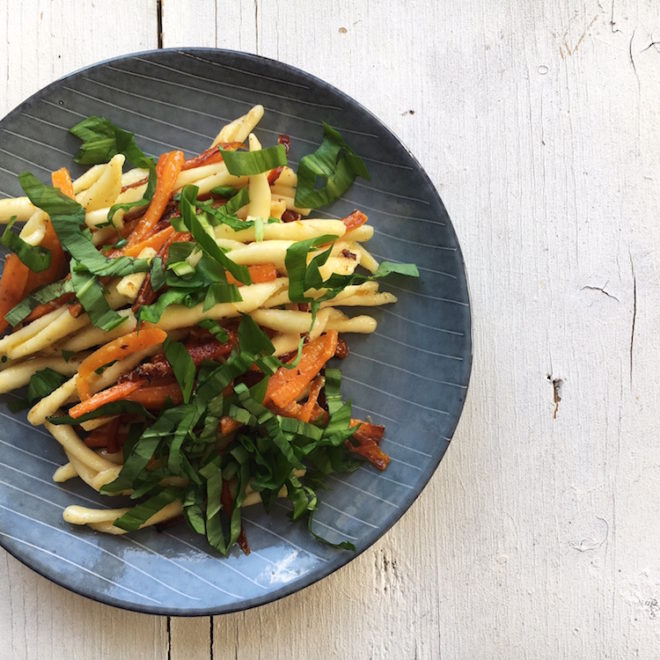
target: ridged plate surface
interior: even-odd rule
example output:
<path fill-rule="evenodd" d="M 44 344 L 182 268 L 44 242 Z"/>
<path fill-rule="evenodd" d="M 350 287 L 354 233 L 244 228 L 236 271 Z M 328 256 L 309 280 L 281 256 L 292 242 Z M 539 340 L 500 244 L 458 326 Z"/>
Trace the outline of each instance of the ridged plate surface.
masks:
<path fill-rule="evenodd" d="M 144 151 L 154 154 L 177 148 L 192 156 L 207 148 L 221 124 L 241 115 L 258 102 L 267 110 L 257 133 L 264 146 L 274 144 L 280 132 L 291 135 L 293 165 L 321 142 L 323 120 L 338 128 L 369 166 L 371 182 L 357 181 L 342 200 L 318 214 L 322 217 L 342 217 L 357 207 L 367 213 L 376 233 L 368 246 L 377 258 L 417 263 L 421 274 L 420 281 L 392 278 L 381 286 L 400 297 L 397 305 L 365 311 L 378 317 L 378 330 L 373 336 L 348 336 L 352 355 L 342 363 L 344 396 L 354 402 L 354 414 L 387 425 L 383 447 L 393 460 L 384 474 L 367 465 L 350 475 L 330 479 L 315 522 L 318 532 L 332 540 L 350 539 L 362 552 L 397 521 L 419 494 L 440 462 L 458 421 L 465 397 L 471 366 L 470 306 L 463 262 L 456 235 L 439 195 L 415 158 L 381 122 L 348 96 L 309 74 L 271 60 L 232 51 L 197 49 L 153 51 L 101 63 L 55 82 L 34 95 L 0 122 L 0 195 L 21 195 L 16 175 L 27 169 L 47 182 L 51 171 L 65 165 L 79 173 L 71 158 L 79 143 L 67 130 L 86 115 L 102 115 L 133 132 Z M 189 615 L 229 612 L 268 602 L 301 589 L 351 560 L 355 554 L 322 546 L 309 536 L 304 525 L 290 522 L 283 502 L 270 517 L 259 507 L 249 508 L 243 518 L 252 552 L 248 557 L 237 551 L 221 559 L 182 523 L 162 531 L 148 530 L 118 538 L 66 525 L 61 512 L 69 503 L 108 506 L 108 502 L 77 480 L 61 485 L 52 482 L 52 472 L 66 460 L 58 444 L 43 429 L 30 427 L 22 413 L 11 414 L 6 395 L 0 404 L 0 544 L 21 561 L 62 586 L 108 604 L 151 613 Z"/>

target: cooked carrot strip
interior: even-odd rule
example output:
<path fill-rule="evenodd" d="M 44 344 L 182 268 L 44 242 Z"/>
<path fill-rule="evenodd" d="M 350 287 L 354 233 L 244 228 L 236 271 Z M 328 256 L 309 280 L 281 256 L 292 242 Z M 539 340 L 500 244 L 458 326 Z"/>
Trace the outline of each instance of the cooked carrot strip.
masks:
<path fill-rule="evenodd" d="M 362 456 L 380 470 L 384 471 L 387 467 L 390 461 L 390 457 L 382 450 L 378 444 L 374 443 L 368 443 L 355 446 L 349 440 L 344 444 L 350 452 Z"/>
<path fill-rule="evenodd" d="M 66 257 L 58 237 L 49 219 L 47 221 L 45 234 L 40 244 L 42 247 L 48 249 L 51 255 L 51 260 L 48 268 L 38 273 L 33 272 L 28 269 L 28 279 L 23 293 L 23 297 L 35 290 L 62 278 L 66 273 L 68 269 L 68 265 Z"/>
<path fill-rule="evenodd" d="M 82 305 L 79 303 L 76 303 L 69 305 L 68 309 L 71 316 L 75 318 L 77 318 L 82 313 L 83 309 Z"/>
<path fill-rule="evenodd" d="M 267 282 L 275 280 L 277 277 L 277 272 L 275 264 L 271 263 L 265 263 L 248 266 L 249 273 L 254 284 Z M 231 273 L 227 273 L 227 280 L 229 284 L 234 284 L 239 287 L 244 285 L 234 278 Z"/>
<path fill-rule="evenodd" d="M 236 420 L 228 416 L 223 416 L 220 421 L 220 427 L 221 435 L 225 436 L 238 429 L 242 424 Z"/>
<path fill-rule="evenodd" d="M 50 302 L 41 304 L 34 308 L 32 312 L 24 319 L 24 323 L 28 323 L 41 317 L 65 304 L 69 303 L 75 299 L 75 293 L 67 293 Z"/>
<path fill-rule="evenodd" d="M 46 230 L 40 246 L 49 250 L 51 255 L 51 260 L 48 268 L 38 273 L 30 271 L 23 295 L 24 296 L 39 288 L 62 278 L 68 270 L 68 264 L 59 239 L 49 218 L 46 222 Z M 66 197 L 74 198 L 74 193 L 72 180 L 67 168 L 63 167 L 50 175 L 54 187 L 59 189 Z"/>
<path fill-rule="evenodd" d="M 159 158 L 157 166 L 157 182 L 155 191 L 148 208 L 131 234 L 129 240 L 129 246 L 142 241 L 159 221 L 175 188 L 176 182 L 184 162 L 184 155 L 182 151 L 173 151 L 162 154 Z"/>
<path fill-rule="evenodd" d="M 351 419 L 350 426 L 352 427 L 359 426 L 358 430 L 353 434 L 352 438 L 360 442 L 374 442 L 378 443 L 382 440 L 385 430 L 385 426 L 374 424 L 357 419 Z"/>
<path fill-rule="evenodd" d="M 117 438 L 119 423 L 119 417 L 115 417 L 107 423 L 91 432 L 84 441 L 87 446 L 91 448 L 106 448 L 113 453 L 119 450 Z"/>
<path fill-rule="evenodd" d="M 219 150 L 219 147 L 225 150 L 235 150 L 241 147 L 243 143 L 237 142 L 233 142 L 231 143 L 222 143 L 206 150 L 197 156 L 191 159 L 185 161 L 182 169 L 185 170 L 222 161 L 222 155 Z"/>
<path fill-rule="evenodd" d="M 354 210 L 351 214 L 341 219 L 346 227 L 346 233 L 357 228 L 366 223 L 368 219 L 366 215 L 360 211 Z"/>
<path fill-rule="evenodd" d="M 123 254 L 127 256 L 137 257 L 144 248 L 153 248 L 157 253 L 167 241 L 176 231 L 172 225 L 143 240 L 123 249 Z"/>
<path fill-rule="evenodd" d="M 124 399 L 130 394 L 141 388 L 146 381 L 126 381 L 115 385 L 99 392 L 69 409 L 69 415 L 74 418 L 80 417 L 95 410 L 100 407 L 109 403 Z"/>
<path fill-rule="evenodd" d="M 150 326 L 127 334 L 114 340 L 99 348 L 82 362 L 78 371 L 77 388 L 82 402 L 91 397 L 89 378 L 95 370 L 113 361 L 122 359 L 132 354 L 163 342 L 167 336 L 166 332 L 156 327 Z"/>
<path fill-rule="evenodd" d="M 69 172 L 66 167 L 63 167 L 51 173 L 51 177 L 52 183 L 54 187 L 59 189 L 64 195 L 73 199 L 75 197 L 74 192 L 73 183 Z"/>
<path fill-rule="evenodd" d="M 310 391 L 307 400 L 301 409 L 298 419 L 305 422 L 309 422 L 312 418 L 312 414 L 316 409 L 318 397 L 324 385 L 324 379 L 320 377 L 316 377 L 312 382 L 310 386 Z"/>
<path fill-rule="evenodd" d="M 345 445 L 348 450 L 365 458 L 380 470 L 385 470 L 390 462 L 390 457 L 380 448 L 379 444 L 384 434 L 385 426 L 372 424 L 359 419 L 351 419 L 350 425 L 354 427 L 359 425 L 359 427 L 350 439 L 346 441 Z"/>
<path fill-rule="evenodd" d="M 29 270 L 20 260 L 15 254 L 9 254 L 6 259 L 0 282 L 0 332 L 4 331 L 9 325 L 4 317 L 23 297 L 23 292 L 28 280 Z"/>
<path fill-rule="evenodd" d="M 149 409 L 161 409 L 167 401 L 171 400 L 173 404 L 178 405 L 182 403 L 183 399 L 181 389 L 177 383 L 169 383 L 171 384 L 145 386 L 127 396 L 126 400 L 138 403 Z"/>
<path fill-rule="evenodd" d="M 318 374 L 328 360 L 334 356 L 338 339 L 338 331 L 331 330 L 312 341 L 303 347 L 301 359 L 297 367 L 292 369 L 279 368 L 269 381 L 264 401 L 267 403 L 271 401 L 278 407 L 283 408 L 300 396 L 308 385 Z"/>

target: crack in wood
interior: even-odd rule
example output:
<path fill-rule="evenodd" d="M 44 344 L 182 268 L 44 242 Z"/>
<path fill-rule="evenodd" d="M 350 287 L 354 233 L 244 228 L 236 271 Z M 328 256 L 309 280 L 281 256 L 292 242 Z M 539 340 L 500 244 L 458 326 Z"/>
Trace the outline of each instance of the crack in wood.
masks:
<path fill-rule="evenodd" d="M 610 298 L 619 302 L 621 301 L 618 298 L 612 294 L 609 293 L 605 288 L 609 282 L 606 282 L 602 287 L 590 285 L 583 286 L 581 290 L 589 290 L 598 291 L 602 293 L 609 298 Z"/>
<path fill-rule="evenodd" d="M 213 660 L 214 656 L 214 627 L 213 616 L 209 616 L 209 656 L 210 660 Z"/>
<path fill-rule="evenodd" d="M 163 0 L 157 0 L 157 48 L 162 50 L 163 46 Z"/>
<path fill-rule="evenodd" d="M 635 331 L 637 311 L 637 282 L 633 259 L 631 254 L 629 251 L 629 256 L 633 281 L 633 308 L 631 324 L 631 330 L 629 350 L 629 364 L 630 382 L 632 386 L 633 374 L 633 361 L 634 347 Z"/>
<path fill-rule="evenodd" d="M 171 617 L 167 616 L 166 622 L 167 640 L 167 660 L 171 660 L 172 656 L 171 630 Z"/>

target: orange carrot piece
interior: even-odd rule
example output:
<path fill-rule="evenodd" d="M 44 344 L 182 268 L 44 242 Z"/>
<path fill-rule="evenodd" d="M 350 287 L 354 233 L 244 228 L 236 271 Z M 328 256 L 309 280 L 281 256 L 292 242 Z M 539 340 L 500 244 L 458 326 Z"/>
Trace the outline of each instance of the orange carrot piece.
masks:
<path fill-rule="evenodd" d="M 275 280 L 277 277 L 277 272 L 275 264 L 271 263 L 265 263 L 248 266 L 249 273 L 254 284 L 267 282 Z M 239 287 L 244 285 L 237 280 L 228 271 L 227 276 L 227 282 L 230 284 L 234 284 Z"/>
<path fill-rule="evenodd" d="M 23 292 L 24 296 L 39 288 L 62 278 L 68 270 L 68 265 L 65 254 L 58 237 L 49 218 L 46 223 L 46 230 L 40 246 L 49 250 L 51 255 L 51 260 L 48 268 L 38 273 L 29 271 L 27 283 Z M 63 167 L 50 175 L 54 187 L 58 188 L 64 195 L 74 199 L 74 193 L 72 180 L 67 168 Z"/>
<path fill-rule="evenodd" d="M 360 455 L 382 471 L 386 469 L 390 461 L 390 457 L 383 451 L 379 445 L 385 431 L 385 426 L 374 424 L 357 419 L 351 419 L 350 423 L 351 427 L 359 426 L 351 438 L 345 442 L 346 448 L 353 453 Z"/>
<path fill-rule="evenodd" d="M 75 293 L 67 293 L 50 302 L 41 304 L 34 308 L 32 312 L 24 319 L 24 323 L 28 323 L 39 318 L 63 305 L 69 303 L 75 299 Z"/>
<path fill-rule="evenodd" d="M 154 326 L 148 326 L 118 338 L 99 348 L 82 362 L 78 370 L 77 387 L 82 402 L 91 397 L 89 378 L 95 370 L 113 361 L 122 359 L 132 354 L 163 342 L 167 336 L 166 332 Z"/>
<path fill-rule="evenodd" d="M 366 223 L 368 219 L 367 216 L 360 211 L 354 210 L 351 214 L 341 219 L 344 224 L 345 224 L 347 233 L 357 228 Z"/>
<path fill-rule="evenodd" d="M 228 416 L 221 417 L 220 425 L 221 435 L 225 436 L 234 431 L 238 429 L 242 424 L 236 420 Z"/>
<path fill-rule="evenodd" d="M 63 167 L 58 170 L 51 173 L 51 177 L 52 183 L 54 187 L 59 189 L 66 197 L 75 198 L 73 184 L 69 171 L 66 167 Z"/>
<path fill-rule="evenodd" d="M 136 381 L 127 381 L 117 384 L 99 392 L 70 408 L 69 415 L 74 418 L 80 417 L 95 410 L 103 405 L 124 399 L 130 394 L 142 387 L 145 381 L 140 380 Z"/>
<path fill-rule="evenodd" d="M 243 143 L 237 142 L 233 142 L 231 143 L 222 143 L 206 150 L 197 156 L 191 159 L 185 161 L 182 169 L 185 170 L 222 161 L 222 155 L 219 150 L 219 147 L 225 150 L 236 150 L 241 147 Z"/>
<path fill-rule="evenodd" d="M 62 278 L 66 273 L 68 269 L 68 265 L 66 257 L 58 237 L 49 219 L 47 221 L 45 234 L 40 244 L 44 248 L 49 249 L 51 256 L 51 260 L 48 268 L 38 273 L 28 270 L 28 279 L 23 293 L 23 297 L 35 290 Z"/>
<path fill-rule="evenodd" d="M 301 359 L 297 367 L 292 369 L 279 368 L 269 381 L 264 401 L 267 403 L 271 401 L 278 407 L 283 408 L 300 396 L 311 381 L 316 377 L 327 361 L 333 357 L 337 346 L 338 334 L 336 330 L 330 330 L 307 344 L 303 347 Z"/>
<path fill-rule="evenodd" d="M 107 423 L 91 432 L 83 442 L 90 448 L 106 448 L 111 452 L 115 453 L 119 449 L 117 440 L 117 436 L 120 418 L 115 417 Z"/>
<path fill-rule="evenodd" d="M 324 385 L 324 379 L 320 377 L 316 377 L 312 382 L 310 386 L 310 392 L 307 400 L 302 407 L 298 419 L 304 422 L 309 422 L 312 417 L 312 414 L 316 409 L 318 397 Z"/>
<path fill-rule="evenodd" d="M 23 292 L 28 280 L 29 270 L 20 260 L 16 255 L 11 254 L 6 257 L 4 268 L 0 280 L 0 332 L 4 331 L 9 325 L 4 317 L 23 297 Z"/>
<path fill-rule="evenodd" d="M 123 254 L 127 256 L 137 257 L 144 248 L 153 248 L 157 253 L 167 241 L 176 231 L 173 226 L 169 226 L 153 235 L 124 249 Z"/>
<path fill-rule="evenodd" d="M 171 384 L 145 386 L 127 396 L 126 400 L 138 403 L 149 409 L 161 409 L 167 401 L 171 400 L 173 404 L 178 405 L 183 402 L 183 398 L 181 390 L 177 383 L 169 383 Z"/>
<path fill-rule="evenodd" d="M 157 182 L 154 194 L 148 208 L 129 237 L 129 246 L 134 245 L 145 238 L 159 221 L 175 188 L 177 179 L 182 169 L 185 157 L 182 151 L 172 151 L 160 155 L 157 166 Z"/>

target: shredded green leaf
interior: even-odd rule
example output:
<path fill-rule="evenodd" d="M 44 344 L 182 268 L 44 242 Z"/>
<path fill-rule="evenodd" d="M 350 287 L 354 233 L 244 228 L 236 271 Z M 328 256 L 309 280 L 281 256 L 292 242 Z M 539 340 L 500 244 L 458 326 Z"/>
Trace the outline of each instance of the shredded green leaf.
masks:
<path fill-rule="evenodd" d="M 252 175 L 258 174 L 287 164 L 286 150 L 283 144 L 270 147 L 253 152 L 239 151 L 231 151 L 220 149 L 225 163 L 230 174 L 235 176 Z"/>
<path fill-rule="evenodd" d="M 157 513 L 165 507 L 178 499 L 182 499 L 184 492 L 180 489 L 172 487 L 165 487 L 157 494 L 145 501 L 130 509 L 120 517 L 113 522 L 115 526 L 130 532 L 138 529 Z"/>
<path fill-rule="evenodd" d="M 189 403 L 194 383 L 196 368 L 194 363 L 190 355 L 182 343 L 167 338 L 163 345 L 164 353 L 173 370 L 176 379 L 182 391 L 184 403 Z"/>
<path fill-rule="evenodd" d="M 324 139 L 317 150 L 301 159 L 297 174 L 298 178 L 295 201 L 296 206 L 316 208 L 327 205 L 337 200 L 349 189 L 356 177 L 361 176 L 369 181 L 370 177 L 363 161 L 349 146 L 339 132 L 323 122 L 324 134 Z M 316 188 L 317 178 L 321 178 L 326 184 L 320 188 Z"/>
<path fill-rule="evenodd" d="M 17 256 L 24 265 L 34 272 L 41 272 L 45 270 L 50 266 L 51 258 L 51 254 L 48 249 L 37 246 L 33 246 L 21 239 L 19 235 L 13 232 L 12 228 L 16 221 L 16 217 L 11 219 L 2 235 L 1 243 Z"/>
<path fill-rule="evenodd" d="M 66 293 L 73 292 L 73 285 L 71 280 L 62 280 L 45 286 L 33 292 L 22 300 L 19 304 L 12 308 L 4 317 L 10 325 L 14 326 L 22 321 L 37 307 L 42 304 L 52 302 Z"/>

